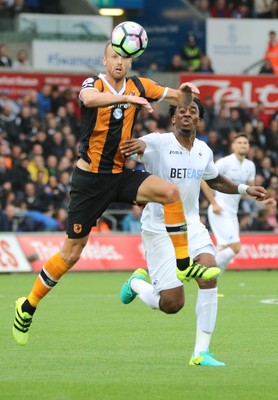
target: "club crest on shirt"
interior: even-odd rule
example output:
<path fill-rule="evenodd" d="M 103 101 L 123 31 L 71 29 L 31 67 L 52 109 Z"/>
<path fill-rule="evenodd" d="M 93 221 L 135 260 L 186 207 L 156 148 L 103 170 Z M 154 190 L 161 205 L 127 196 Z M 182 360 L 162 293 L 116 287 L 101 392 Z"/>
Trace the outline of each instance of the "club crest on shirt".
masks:
<path fill-rule="evenodd" d="M 122 118 L 123 114 L 123 113 L 122 109 L 117 107 L 117 109 L 116 107 L 113 111 L 113 114 L 114 118 L 118 120 Z"/>
<path fill-rule="evenodd" d="M 82 231 L 82 224 L 74 224 L 73 229 L 73 231 L 77 234 L 81 233 Z"/>

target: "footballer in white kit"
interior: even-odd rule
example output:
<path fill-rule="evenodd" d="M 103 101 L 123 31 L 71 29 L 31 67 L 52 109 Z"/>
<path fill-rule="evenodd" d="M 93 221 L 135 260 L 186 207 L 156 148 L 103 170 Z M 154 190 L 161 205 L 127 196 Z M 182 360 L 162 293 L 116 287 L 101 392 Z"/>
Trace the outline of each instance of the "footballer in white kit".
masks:
<path fill-rule="evenodd" d="M 220 214 L 213 212 L 213 207 L 211 204 L 208 209 L 208 217 L 211 228 L 215 236 L 218 245 L 223 246 L 240 241 L 239 232 L 239 226 L 237 214 L 241 195 L 237 194 L 232 195 L 223 193 L 216 191 L 214 197 L 215 201 L 220 206 L 221 210 Z M 220 174 L 240 184 L 254 185 L 256 171 L 254 162 L 247 159 L 239 160 L 234 153 L 230 155 L 218 160 L 216 164 Z"/>
<path fill-rule="evenodd" d="M 201 180 L 206 179 L 211 189 L 233 194 L 238 193 L 238 184 L 227 179 L 219 174 L 218 170 L 213 161 L 213 155 L 211 149 L 203 142 L 196 138 L 196 130 L 203 117 L 204 109 L 199 99 L 195 98 L 189 107 L 183 107 L 169 106 L 169 113 L 173 126 L 173 132 L 161 134 L 154 133 L 122 143 L 121 151 L 128 157 L 138 153 L 147 171 L 175 184 L 179 187 L 183 210 L 187 225 L 189 257 L 196 262 L 210 269 L 216 265 L 214 248 L 208 232 L 204 225 L 200 222 L 199 213 L 199 196 Z M 142 221 L 142 235 L 144 247 L 151 283 L 146 282 L 147 274 L 145 270 L 137 269 L 122 286 L 120 296 L 122 303 L 129 304 L 138 296 L 146 305 L 154 309 L 158 309 L 168 314 L 177 313 L 184 305 L 184 289 L 176 274 L 180 275 L 177 267 L 175 250 L 164 224 L 165 209 L 157 203 L 148 203 L 143 210 Z M 207 281 L 195 278 L 199 287 L 196 305 L 196 338 L 194 350 L 190 359 L 189 364 L 193 366 L 226 366 L 223 362 L 219 361 L 212 356 L 209 347 L 217 316 L 217 281 L 215 277 Z M 257 197 L 266 193 L 265 188 L 251 187 L 247 189 L 250 195 Z M 172 233 L 177 234 L 174 226 Z"/>
<path fill-rule="evenodd" d="M 192 260 L 199 254 L 201 250 L 214 255 L 214 248 L 208 232 L 204 225 L 201 223 L 199 215 L 199 200 L 200 184 L 202 179 L 213 179 L 217 177 L 218 171 L 213 161 L 213 153 L 206 143 L 195 138 L 193 146 L 190 151 L 183 147 L 178 141 L 172 132 L 163 134 L 153 133 L 142 137 L 141 140 L 145 142 L 147 146 L 141 159 L 144 164 L 147 171 L 179 186 L 182 201 L 188 230 L 189 255 Z M 142 235 L 149 273 L 156 292 L 174 287 L 181 284 L 177 277 L 173 263 L 175 263 L 175 255 L 173 247 L 165 228 L 163 206 L 157 203 L 148 203 L 144 208 L 141 220 L 142 222 Z"/>

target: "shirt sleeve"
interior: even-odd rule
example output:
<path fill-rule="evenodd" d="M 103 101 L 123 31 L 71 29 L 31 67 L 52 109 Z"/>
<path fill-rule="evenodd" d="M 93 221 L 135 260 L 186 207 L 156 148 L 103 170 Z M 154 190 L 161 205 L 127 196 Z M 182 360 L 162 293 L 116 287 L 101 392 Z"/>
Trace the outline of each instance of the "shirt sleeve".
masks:
<path fill-rule="evenodd" d="M 143 86 L 145 91 L 145 97 L 148 101 L 152 102 L 153 101 L 159 102 L 163 101 L 163 100 L 167 94 L 168 90 L 168 87 L 165 87 L 161 86 L 152 80 L 148 78 L 144 78 L 140 77 L 139 79 Z"/>
<path fill-rule="evenodd" d="M 141 162 L 146 163 L 148 163 L 152 161 L 152 160 L 159 151 L 160 145 L 160 141 L 158 140 L 160 133 L 152 133 L 144 136 L 139 139 L 143 141 L 144 141 L 146 145 L 146 148 L 143 155 L 141 159 Z"/>
<path fill-rule="evenodd" d="M 205 170 L 203 174 L 203 178 L 204 180 L 208 180 L 216 178 L 219 174 L 219 171 L 216 165 L 213 160 L 213 154 L 210 148 L 208 146 L 209 155 L 208 162 Z"/>

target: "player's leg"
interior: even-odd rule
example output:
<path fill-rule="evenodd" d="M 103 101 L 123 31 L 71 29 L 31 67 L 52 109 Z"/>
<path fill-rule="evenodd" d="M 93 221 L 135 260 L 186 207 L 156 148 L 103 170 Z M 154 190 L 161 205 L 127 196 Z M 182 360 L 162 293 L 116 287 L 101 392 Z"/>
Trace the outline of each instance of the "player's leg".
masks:
<path fill-rule="evenodd" d="M 48 260 L 47 260 L 35 281 L 30 293 L 27 298 L 23 297 L 19 298 L 16 302 L 14 323 L 13 328 L 13 335 L 18 344 L 25 345 L 28 340 L 28 332 L 33 316 L 40 301 L 54 288 L 61 278 L 78 260 L 84 247 L 88 241 L 88 236 L 81 239 L 70 239 L 66 238 L 61 252 L 54 255 Z"/>
<path fill-rule="evenodd" d="M 120 296 L 122 302 L 126 304 L 132 301 L 137 295 L 145 304 L 154 309 L 159 309 L 166 313 L 176 313 L 184 306 L 184 295 L 182 283 L 178 280 L 175 272 L 176 266 L 175 253 L 171 242 L 166 232 L 161 234 L 143 231 L 142 234 L 144 249 L 151 281 L 151 284 L 146 282 L 147 275 L 145 270 L 144 277 L 137 277 L 141 270 L 136 270 L 122 287 Z"/>
<path fill-rule="evenodd" d="M 220 362 L 213 358 L 209 351 L 210 342 L 216 324 L 218 304 L 217 287 L 217 280 L 212 278 L 209 282 L 198 278 L 197 282 L 199 287 L 198 292 L 196 306 L 196 338 L 194 350 L 190 361 L 190 365 L 217 366 L 224 366 L 225 364 Z M 200 222 L 194 224 L 189 227 L 189 249 L 191 257 L 196 261 L 210 268 L 210 267 L 215 265 L 215 251 L 207 229 Z"/>
<path fill-rule="evenodd" d="M 51 290 L 58 283 L 60 279 L 78 260 L 87 242 L 91 227 L 95 224 L 97 219 L 102 213 L 111 200 L 109 197 L 105 197 L 100 189 L 106 185 L 103 183 L 99 184 L 97 176 L 93 178 L 90 172 L 83 171 L 77 168 L 74 172 L 72 181 L 71 200 L 70 198 L 67 228 L 67 237 L 64 242 L 62 250 L 46 261 L 27 298 L 23 297 L 19 298 L 16 302 L 15 316 L 13 328 L 13 334 L 16 342 L 24 346 L 28 340 L 28 332 L 35 311 L 39 303 Z M 111 182 L 106 182 L 107 186 L 110 187 Z M 94 207 L 92 207 L 92 197 L 94 200 Z M 107 193 L 113 193 L 113 189 Z"/>
<path fill-rule="evenodd" d="M 237 215 L 221 213 L 222 214 L 216 214 L 212 212 L 212 207 L 209 207 L 208 212 L 208 218 L 210 226 L 214 235 L 216 239 L 217 244 L 220 249 L 216 255 L 216 264 L 221 270 L 221 276 L 226 269 L 226 268 L 229 263 L 236 255 L 240 250 L 239 224 L 238 222 Z"/>
<path fill-rule="evenodd" d="M 178 188 L 174 185 L 155 176 L 151 175 L 141 183 L 138 189 L 136 200 L 139 203 L 145 201 L 159 202 L 164 205 L 164 216 L 166 229 L 169 235 L 175 250 L 176 256 L 176 262 L 179 275 L 179 279 L 184 280 L 201 277 L 204 279 L 210 279 L 218 275 L 220 272 L 218 268 L 214 267 L 209 270 L 205 267 L 198 263 L 190 262 L 188 251 L 188 242 L 186 221 Z"/>

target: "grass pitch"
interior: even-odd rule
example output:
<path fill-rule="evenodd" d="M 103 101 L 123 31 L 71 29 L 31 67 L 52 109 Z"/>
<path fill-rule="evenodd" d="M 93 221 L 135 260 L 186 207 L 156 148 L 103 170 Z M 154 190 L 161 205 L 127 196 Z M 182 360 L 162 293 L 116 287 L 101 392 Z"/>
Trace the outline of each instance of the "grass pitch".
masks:
<path fill-rule="evenodd" d="M 119 289 L 129 273 L 68 273 L 52 292 L 42 301 L 32 323 L 28 345 L 24 347 L 18 346 L 13 340 L 11 331 L 14 314 L 14 301 L 29 292 L 36 275 L 1 275 L 0 310 L 1 319 L 0 332 L 1 353 L 0 362 L 0 400 L 165 400 L 187 399 L 194 400 L 273 400 L 278 398 L 278 366 L 277 345 L 278 323 L 278 271 L 252 271 L 241 272 L 227 271 L 219 282 L 219 292 L 224 293 L 224 298 L 219 298 L 219 310 L 217 323 L 211 344 L 211 350 L 219 360 L 226 362 L 226 368 L 191 367 L 188 363 L 195 342 L 195 309 L 197 286 L 194 281 L 185 284 L 187 306 L 176 315 L 168 315 L 149 309 L 138 298 L 131 305 L 122 305 L 119 300 Z"/>

